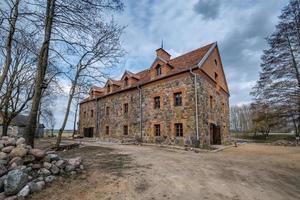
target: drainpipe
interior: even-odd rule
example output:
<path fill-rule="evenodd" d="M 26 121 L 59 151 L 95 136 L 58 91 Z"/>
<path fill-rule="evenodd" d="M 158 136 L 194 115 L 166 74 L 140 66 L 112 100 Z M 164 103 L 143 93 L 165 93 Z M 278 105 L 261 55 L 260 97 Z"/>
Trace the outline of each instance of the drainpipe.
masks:
<path fill-rule="evenodd" d="M 199 140 L 199 128 L 198 113 L 198 103 L 197 88 L 197 74 L 192 71 L 192 68 L 190 68 L 190 72 L 193 76 L 194 74 L 194 84 L 195 92 L 194 90 L 195 96 L 195 113 L 196 129 L 196 136 L 198 142 Z"/>
<path fill-rule="evenodd" d="M 142 129 L 142 91 L 139 85 L 138 84 L 137 88 L 139 91 L 139 96 L 140 110 L 140 131 L 141 143 L 143 138 Z"/>

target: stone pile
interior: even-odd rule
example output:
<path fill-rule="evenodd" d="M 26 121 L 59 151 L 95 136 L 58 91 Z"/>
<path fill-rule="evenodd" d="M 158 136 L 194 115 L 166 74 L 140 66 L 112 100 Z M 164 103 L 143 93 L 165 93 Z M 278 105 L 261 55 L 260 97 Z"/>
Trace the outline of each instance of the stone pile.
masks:
<path fill-rule="evenodd" d="M 81 157 L 78 157 L 66 160 L 62 159 L 53 151 L 46 152 L 43 150 L 31 148 L 32 147 L 25 144 L 25 139 L 21 137 L 19 138 L 4 136 L 0 140 L 0 200 L 5 199 L 10 200 L 19 199 L 23 199 L 32 193 L 40 191 L 48 184 L 55 180 L 59 176 L 64 176 L 75 175 L 83 170 L 83 166 L 81 163 Z"/>

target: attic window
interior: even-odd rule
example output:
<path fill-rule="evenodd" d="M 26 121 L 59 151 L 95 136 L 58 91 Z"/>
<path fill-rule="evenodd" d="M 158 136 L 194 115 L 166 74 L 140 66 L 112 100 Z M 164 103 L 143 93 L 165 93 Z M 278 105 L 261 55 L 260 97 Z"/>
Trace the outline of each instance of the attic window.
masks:
<path fill-rule="evenodd" d="M 124 80 L 124 83 L 125 87 L 128 86 L 128 78 L 127 76 Z"/>
<path fill-rule="evenodd" d="M 215 80 L 217 80 L 218 76 L 217 72 L 216 74 L 215 72 Z"/>
<path fill-rule="evenodd" d="M 162 75 L 161 74 L 162 71 L 161 70 L 161 65 L 159 63 L 156 67 L 156 76 Z"/>
<path fill-rule="evenodd" d="M 107 93 L 110 93 L 111 91 L 110 85 L 108 85 L 107 88 Z"/>
<path fill-rule="evenodd" d="M 216 59 L 215 58 L 214 62 L 217 67 L 218 63 Z"/>

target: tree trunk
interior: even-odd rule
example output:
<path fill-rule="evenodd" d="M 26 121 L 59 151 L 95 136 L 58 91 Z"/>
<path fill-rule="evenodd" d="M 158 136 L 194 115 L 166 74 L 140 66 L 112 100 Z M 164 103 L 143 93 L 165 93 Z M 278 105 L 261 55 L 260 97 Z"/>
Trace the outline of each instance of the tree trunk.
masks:
<path fill-rule="evenodd" d="M 40 101 L 42 96 L 43 84 L 45 78 L 45 74 L 48 66 L 48 58 L 50 42 L 53 22 L 54 17 L 55 5 L 55 0 L 47 0 L 47 4 L 45 22 L 45 26 L 44 41 L 41 48 L 38 59 L 37 70 L 35 81 L 35 88 L 32 105 L 29 116 L 28 125 L 27 123 L 25 134 L 26 142 L 33 147 L 34 147 L 34 138 L 36 127 L 37 118 Z"/>
<path fill-rule="evenodd" d="M 63 123 L 60 129 L 59 130 L 57 140 L 55 147 L 58 148 L 59 148 L 61 141 L 62 134 L 65 128 L 68 118 L 70 110 L 71 105 L 74 95 L 75 91 L 75 87 L 77 80 L 72 84 L 72 87 L 71 87 L 68 99 L 68 102 L 66 112 L 64 118 Z"/>
<path fill-rule="evenodd" d="M 74 140 L 74 137 L 76 132 L 76 128 L 77 114 L 79 105 L 78 107 L 78 102 L 77 100 L 75 114 L 74 118 L 73 131 L 72 137 Z M 79 98 L 78 99 L 79 101 Z"/>
<path fill-rule="evenodd" d="M 16 24 L 19 13 L 18 14 L 19 4 L 19 0 L 16 0 L 13 10 L 13 15 L 11 19 L 8 38 L 7 36 L 6 46 L 5 51 L 6 49 L 6 54 L 4 64 L 2 68 L 2 73 L 0 77 L 0 90 L 1 90 L 8 73 L 8 71 L 12 61 L 12 47 L 13 39 L 15 32 Z"/>
<path fill-rule="evenodd" d="M 4 123 L 3 122 L 2 131 L 2 136 L 7 136 L 8 129 L 8 125 Z"/>

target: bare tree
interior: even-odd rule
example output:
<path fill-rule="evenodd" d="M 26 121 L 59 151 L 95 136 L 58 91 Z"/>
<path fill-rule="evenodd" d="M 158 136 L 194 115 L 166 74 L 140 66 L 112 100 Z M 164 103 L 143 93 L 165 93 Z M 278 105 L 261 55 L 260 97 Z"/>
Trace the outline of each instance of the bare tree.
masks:
<path fill-rule="evenodd" d="M 111 66 L 117 62 L 119 57 L 122 56 L 122 51 L 120 45 L 119 38 L 123 29 L 113 23 L 107 24 L 102 24 L 98 22 L 96 25 L 97 28 L 91 32 L 90 38 L 84 46 L 84 49 L 77 50 L 80 52 L 78 63 L 75 65 L 74 76 L 68 76 L 71 80 L 72 84 L 69 93 L 67 106 L 64 119 L 58 135 L 57 140 L 56 147 L 58 148 L 61 141 L 61 137 L 66 125 L 68 118 L 71 106 L 72 101 L 77 90 L 84 85 L 90 85 L 93 83 L 101 81 L 106 75 L 103 68 Z"/>
<path fill-rule="evenodd" d="M 62 62 L 68 63 L 68 68 L 71 64 L 66 58 L 68 57 L 67 53 L 72 54 L 76 53 L 78 47 L 85 48 L 84 43 L 86 37 L 90 37 L 90 34 L 86 34 L 95 28 L 94 24 L 103 21 L 103 17 L 101 13 L 111 10 L 118 10 L 122 9 L 123 5 L 119 0 L 80 0 L 76 1 L 70 0 L 48 0 L 45 8 L 42 3 L 37 4 L 33 1 L 32 5 L 37 5 L 45 9 L 44 22 L 42 26 L 44 30 L 42 46 L 41 47 L 38 58 L 37 71 L 35 79 L 35 92 L 29 117 L 28 124 L 26 128 L 26 140 L 29 145 L 34 146 L 34 134 L 36 127 L 37 116 L 42 94 L 42 90 L 45 89 L 45 78 L 49 62 L 49 53 L 55 54 L 60 58 Z"/>

